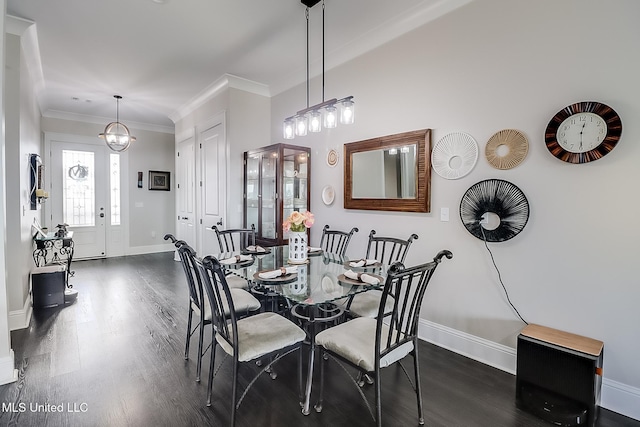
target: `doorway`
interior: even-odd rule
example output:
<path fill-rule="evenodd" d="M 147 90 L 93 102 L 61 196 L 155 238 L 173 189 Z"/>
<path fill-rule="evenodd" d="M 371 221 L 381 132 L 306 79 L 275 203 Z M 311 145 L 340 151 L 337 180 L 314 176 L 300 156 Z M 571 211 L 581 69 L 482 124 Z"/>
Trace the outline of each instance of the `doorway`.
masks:
<path fill-rule="evenodd" d="M 123 241 L 123 212 L 121 200 L 122 162 L 124 154 L 111 152 L 102 144 L 89 138 L 70 135 L 53 135 L 47 134 L 45 140 L 45 151 L 48 156 L 46 171 L 50 185 L 50 197 L 45 209 L 44 223 L 53 231 L 58 224 L 67 224 L 67 230 L 73 231 L 74 251 L 74 259 L 91 259 L 119 255 L 124 252 Z"/>

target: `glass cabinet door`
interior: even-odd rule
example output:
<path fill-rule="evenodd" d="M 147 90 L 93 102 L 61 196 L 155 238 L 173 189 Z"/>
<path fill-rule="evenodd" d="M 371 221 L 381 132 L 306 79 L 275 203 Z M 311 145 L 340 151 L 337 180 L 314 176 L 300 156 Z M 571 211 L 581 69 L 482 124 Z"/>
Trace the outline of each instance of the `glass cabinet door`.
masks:
<path fill-rule="evenodd" d="M 261 196 L 261 233 L 262 237 L 272 239 L 277 238 L 276 220 L 277 204 L 276 196 L 277 192 L 276 184 L 277 184 L 276 174 L 278 157 L 277 151 L 267 151 L 262 154 L 261 183 L 262 192 Z"/>
<path fill-rule="evenodd" d="M 294 211 L 305 212 L 308 208 L 307 192 L 308 174 L 308 154 L 304 151 L 288 148 L 284 150 L 284 165 L 283 169 L 284 181 L 284 219 Z"/>
<path fill-rule="evenodd" d="M 269 246 L 286 244 L 288 237 L 282 230 L 282 223 L 295 211 L 303 212 L 309 210 L 310 148 L 283 144 L 276 144 L 245 152 L 245 169 L 244 173 L 245 181 L 245 201 L 244 224 L 248 229 L 254 224 L 256 231 L 257 244 Z"/>
<path fill-rule="evenodd" d="M 247 156 L 246 171 L 246 225 L 250 229 L 253 224 L 258 231 L 259 225 L 259 206 L 260 190 L 259 183 L 260 161 L 260 156 L 256 154 Z"/>

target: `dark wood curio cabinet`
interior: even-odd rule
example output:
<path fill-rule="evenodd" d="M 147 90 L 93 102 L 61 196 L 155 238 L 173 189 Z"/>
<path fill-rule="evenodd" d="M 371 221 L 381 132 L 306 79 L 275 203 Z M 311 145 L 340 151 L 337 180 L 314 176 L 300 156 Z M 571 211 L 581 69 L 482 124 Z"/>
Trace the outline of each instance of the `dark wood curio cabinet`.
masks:
<path fill-rule="evenodd" d="M 263 246 L 273 246 L 287 244 L 288 236 L 283 232 L 282 223 L 294 211 L 301 211 L 310 210 L 310 178 L 311 174 L 310 163 L 310 148 L 285 144 L 276 144 L 244 152 L 244 228 L 256 227 L 256 243 Z"/>

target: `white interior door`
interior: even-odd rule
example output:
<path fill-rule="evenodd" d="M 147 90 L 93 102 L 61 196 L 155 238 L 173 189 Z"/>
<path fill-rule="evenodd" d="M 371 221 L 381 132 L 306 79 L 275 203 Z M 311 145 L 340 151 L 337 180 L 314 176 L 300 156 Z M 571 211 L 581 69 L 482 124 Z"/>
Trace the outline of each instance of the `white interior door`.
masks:
<path fill-rule="evenodd" d="M 226 178 L 227 168 L 226 141 L 223 122 L 207 129 L 199 134 L 200 148 L 200 181 L 201 191 L 200 220 L 198 226 L 201 245 L 198 251 L 203 256 L 219 253 L 219 246 L 212 226 L 217 224 L 219 228 L 226 229 L 228 222 L 225 217 L 227 201 L 226 197 L 227 182 Z"/>
<path fill-rule="evenodd" d="M 50 210 L 52 231 L 59 224 L 68 223 L 68 230 L 73 231 L 74 251 L 74 259 L 100 258 L 106 256 L 106 224 L 110 214 L 110 208 L 107 202 L 108 178 L 107 169 L 108 157 L 104 146 L 100 145 L 84 144 L 75 142 L 51 141 L 51 158 L 50 163 L 51 185 Z"/>
<path fill-rule="evenodd" d="M 196 232 L 195 225 L 196 221 L 195 198 L 196 193 L 195 180 L 195 141 L 193 135 L 177 143 L 176 174 L 177 208 L 177 238 L 186 241 L 191 247 L 196 248 Z"/>

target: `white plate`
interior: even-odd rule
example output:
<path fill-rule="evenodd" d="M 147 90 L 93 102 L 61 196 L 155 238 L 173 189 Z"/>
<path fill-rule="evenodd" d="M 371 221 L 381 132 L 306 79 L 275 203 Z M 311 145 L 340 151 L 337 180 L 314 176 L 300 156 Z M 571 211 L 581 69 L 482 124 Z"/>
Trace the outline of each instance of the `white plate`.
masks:
<path fill-rule="evenodd" d="M 337 151 L 338 150 L 332 149 L 327 153 L 327 165 L 331 167 L 335 167 L 337 164 L 339 159 L 339 155 Z"/>
<path fill-rule="evenodd" d="M 324 204 L 327 205 L 331 205 L 333 202 L 335 198 L 335 191 L 333 187 L 329 185 L 328 185 L 323 188 L 322 193 L 322 199 Z"/>

